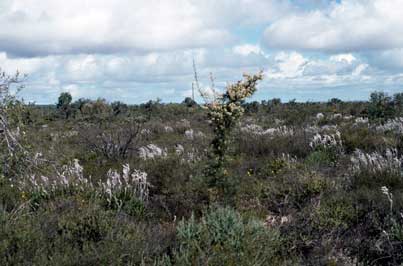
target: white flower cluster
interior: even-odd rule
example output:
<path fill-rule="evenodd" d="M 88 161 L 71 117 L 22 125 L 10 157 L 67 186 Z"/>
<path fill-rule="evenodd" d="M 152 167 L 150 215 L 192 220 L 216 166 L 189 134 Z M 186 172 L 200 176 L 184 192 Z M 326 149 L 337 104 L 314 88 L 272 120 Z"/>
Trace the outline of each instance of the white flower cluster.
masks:
<path fill-rule="evenodd" d="M 145 128 L 141 130 L 140 133 L 141 135 L 146 136 L 150 136 L 152 133 L 153 132 L 149 129 Z"/>
<path fill-rule="evenodd" d="M 320 133 L 315 134 L 312 140 L 309 145 L 312 149 L 323 148 L 325 149 L 330 148 L 342 148 L 342 144 L 341 135 L 339 131 L 337 131 L 333 134 L 318 134 Z"/>
<path fill-rule="evenodd" d="M 192 148 L 191 150 L 187 152 L 182 160 L 184 162 L 190 163 L 194 163 L 202 160 L 202 159 L 199 152 L 196 148 Z"/>
<path fill-rule="evenodd" d="M 354 124 L 353 124 L 354 126 L 367 125 L 369 124 L 369 122 L 368 118 L 361 117 L 357 117 L 359 118 L 356 118 Z"/>
<path fill-rule="evenodd" d="M 398 118 L 387 120 L 387 122 L 386 123 L 382 125 L 378 125 L 376 128 L 376 131 L 383 133 L 388 132 L 392 132 L 396 134 L 403 134 L 403 117 L 398 117 Z"/>
<path fill-rule="evenodd" d="M 358 149 L 357 149 L 351 158 L 352 165 L 352 169 L 354 173 L 369 172 L 374 174 L 386 172 L 401 174 L 402 170 L 402 157 L 399 157 L 396 149 L 387 149 L 384 156 L 377 152 L 369 153 L 365 153 Z"/>
<path fill-rule="evenodd" d="M 192 129 L 188 129 L 190 130 L 186 130 L 184 134 L 187 139 L 192 140 L 196 138 L 201 138 L 205 137 L 205 134 L 203 132 L 199 131 L 196 132 Z"/>
<path fill-rule="evenodd" d="M 388 187 L 384 186 L 381 187 L 381 192 L 387 197 L 390 204 L 390 210 L 392 214 L 393 211 L 393 194 L 389 191 Z"/>
<path fill-rule="evenodd" d="M 64 139 L 73 137 L 78 135 L 78 131 L 74 130 L 70 130 L 70 131 L 61 132 L 57 133 L 58 132 L 51 132 L 50 134 L 50 138 L 53 140 L 51 141 L 55 141 L 55 142 L 61 139 Z"/>
<path fill-rule="evenodd" d="M 64 165 L 61 172 L 57 172 L 55 177 L 51 178 L 47 177 L 43 175 L 39 176 L 35 175 L 32 175 L 26 178 L 19 182 L 19 189 L 23 191 L 34 192 L 38 192 L 46 194 L 50 194 L 58 190 L 64 190 L 71 189 L 81 191 L 83 191 L 88 188 L 92 187 L 92 184 L 88 178 L 84 177 L 83 172 L 83 167 L 79 163 L 76 158 L 71 164 Z"/>
<path fill-rule="evenodd" d="M 325 115 L 322 113 L 317 113 L 316 115 L 316 119 L 319 120 L 321 120 L 325 118 Z"/>
<path fill-rule="evenodd" d="M 266 218 L 265 221 L 266 226 L 271 227 L 269 228 L 276 227 L 290 223 L 292 219 L 290 215 L 286 216 L 274 215 L 269 214 Z"/>
<path fill-rule="evenodd" d="M 315 125 L 312 126 L 310 125 L 303 128 L 305 129 L 303 129 L 306 133 L 311 134 L 316 134 L 320 132 L 321 132 L 321 128 Z"/>
<path fill-rule="evenodd" d="M 181 119 L 181 120 L 175 123 L 175 129 L 180 131 L 183 130 L 189 129 L 191 127 L 190 122 L 189 120 L 185 119 Z"/>
<path fill-rule="evenodd" d="M 121 193 L 135 197 L 144 203 L 148 200 L 149 192 L 150 185 L 147 180 L 147 173 L 137 170 L 131 171 L 129 164 L 123 165 L 122 175 L 115 170 L 109 170 L 107 174 L 107 180 L 104 182 L 100 182 L 99 186 L 110 204 L 113 200 L 117 200 L 116 195 Z"/>
<path fill-rule="evenodd" d="M 288 154 L 283 153 L 281 156 L 281 160 L 285 162 L 286 163 L 288 168 L 290 168 L 298 162 L 298 160 L 296 156 L 293 156 L 287 153 Z"/>
<path fill-rule="evenodd" d="M 261 136 L 275 137 L 280 136 L 286 137 L 287 136 L 292 136 L 294 135 L 294 131 L 293 129 L 286 126 L 282 126 L 275 128 L 269 128 L 265 130 L 260 126 L 255 124 L 250 124 L 241 128 L 241 132 Z"/>
<path fill-rule="evenodd" d="M 240 102 L 231 102 L 226 104 L 218 102 L 214 102 L 207 105 L 208 111 L 209 122 L 215 127 L 214 131 L 215 130 L 221 131 L 226 129 L 226 124 L 231 125 L 235 123 L 242 116 L 244 112 L 244 108 L 242 107 Z"/>
<path fill-rule="evenodd" d="M 342 119 L 343 117 L 343 115 L 339 113 L 334 113 L 336 114 L 332 114 L 330 117 L 330 119 L 335 120 Z"/>
<path fill-rule="evenodd" d="M 250 76 L 252 75 L 244 74 L 244 76 L 243 74 L 245 81 L 240 81 L 234 84 L 230 85 L 227 86 L 227 94 L 226 96 L 233 102 L 239 102 L 253 95 L 257 88 L 256 89 L 257 82 L 263 78 L 263 73 L 261 72 L 256 75 Z"/>
<path fill-rule="evenodd" d="M 169 126 L 164 126 L 164 129 L 165 133 L 173 133 L 174 131 L 173 127 Z"/>
<path fill-rule="evenodd" d="M 122 193 L 129 194 L 144 202 L 148 200 L 150 185 L 147 180 L 147 173 L 136 170 L 131 171 L 128 164 L 123 165 L 122 175 L 114 170 L 109 170 L 107 174 L 107 178 L 105 182 L 100 181 L 97 187 L 93 185 L 90 178 L 83 177 L 83 167 L 79 164 L 76 158 L 71 164 L 63 166 L 63 171 L 57 174 L 55 178 L 51 178 L 44 176 L 39 176 L 32 175 L 19 182 L 18 187 L 23 192 L 35 193 L 35 192 L 47 195 L 49 195 L 57 191 L 77 191 L 81 192 L 88 191 L 95 191 L 97 195 L 105 195 L 109 203 L 116 198 L 117 193 Z"/>
<path fill-rule="evenodd" d="M 59 176 L 63 181 L 64 184 L 74 184 L 74 182 L 79 182 L 76 184 L 87 184 L 89 183 L 88 179 L 85 178 L 83 174 L 83 168 L 79 163 L 77 159 L 72 160 L 74 161 L 70 165 L 66 165 L 62 167 L 62 171 L 59 175 Z"/>
<path fill-rule="evenodd" d="M 181 156 L 182 157 L 181 161 L 184 162 L 190 163 L 200 161 L 202 157 L 198 156 L 198 152 L 197 149 L 193 148 L 192 147 L 191 151 L 185 152 L 185 148 L 180 144 L 176 144 L 175 147 L 175 152 L 177 156 Z"/>
<path fill-rule="evenodd" d="M 344 120 L 348 121 L 353 119 L 354 117 L 351 115 L 346 115 L 348 116 L 343 116 L 343 120 Z"/>
<path fill-rule="evenodd" d="M 324 125 L 320 127 L 316 125 L 311 125 L 313 126 L 308 126 L 304 128 L 304 131 L 309 134 L 317 134 L 323 132 L 334 132 L 338 130 L 338 126 L 336 125 Z"/>
<path fill-rule="evenodd" d="M 138 154 L 141 159 L 145 160 L 150 159 L 154 159 L 160 157 L 164 158 L 165 157 L 167 156 L 167 148 L 163 149 L 154 144 L 149 144 L 146 146 L 140 147 L 138 151 Z"/>
<path fill-rule="evenodd" d="M 283 125 L 285 121 L 280 119 L 274 119 L 274 123 L 279 126 L 279 125 Z"/>
<path fill-rule="evenodd" d="M 346 115 L 344 116 L 340 113 L 335 113 L 330 115 L 327 117 L 331 120 L 343 120 L 348 121 L 353 119 L 354 117 L 351 115 Z M 324 116 L 322 113 L 318 113 L 317 115 L 317 120 L 322 120 L 318 118 L 319 115 L 323 120 Z"/>
<path fill-rule="evenodd" d="M 214 129 L 214 131 L 222 133 L 231 128 L 239 119 L 244 113 L 244 109 L 242 106 L 242 102 L 247 98 L 251 96 L 256 90 L 257 82 L 263 79 L 263 72 L 259 72 L 259 73 L 255 75 L 243 74 L 244 79 L 234 84 L 227 85 L 225 94 L 219 94 L 211 101 L 202 93 L 203 98 L 205 99 L 207 103 L 205 107 L 209 110 L 208 113 L 208 117 Z"/>
<path fill-rule="evenodd" d="M 263 135 L 264 130 L 263 129 L 261 126 L 254 124 L 249 124 L 241 128 L 241 131 L 247 133 L 259 135 Z"/>
<path fill-rule="evenodd" d="M 185 153 L 185 149 L 184 149 L 183 145 L 179 144 L 176 144 L 175 147 L 175 151 L 176 155 L 180 156 L 181 155 Z"/>

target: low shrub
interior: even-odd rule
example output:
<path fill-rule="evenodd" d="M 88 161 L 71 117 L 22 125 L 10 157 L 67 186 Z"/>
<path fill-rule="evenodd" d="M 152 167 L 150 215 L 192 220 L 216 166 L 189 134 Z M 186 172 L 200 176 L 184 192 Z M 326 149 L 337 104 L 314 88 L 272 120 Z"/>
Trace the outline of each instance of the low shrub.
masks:
<path fill-rule="evenodd" d="M 245 221 L 235 210 L 228 208 L 212 207 L 198 223 L 193 215 L 187 221 L 183 220 L 178 224 L 177 233 L 178 248 L 174 251 L 171 263 L 174 265 L 265 265 L 284 265 L 282 264 L 290 258 L 282 258 L 280 251 L 282 241 L 279 232 L 274 229 L 267 228 L 262 222 L 253 220 Z"/>

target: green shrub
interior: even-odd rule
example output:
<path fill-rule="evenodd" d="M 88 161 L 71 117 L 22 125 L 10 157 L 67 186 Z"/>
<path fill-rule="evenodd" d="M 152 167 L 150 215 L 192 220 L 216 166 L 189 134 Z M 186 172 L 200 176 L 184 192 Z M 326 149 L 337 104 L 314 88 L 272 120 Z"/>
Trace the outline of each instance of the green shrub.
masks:
<path fill-rule="evenodd" d="M 280 265 L 288 258 L 282 258 L 280 252 L 282 241 L 278 231 L 268 228 L 261 222 L 253 220 L 245 221 L 235 210 L 228 208 L 219 208 L 211 208 L 198 223 L 193 215 L 188 221 L 182 220 L 177 227 L 178 249 L 176 250 L 172 259 L 173 265 L 268 265 Z"/>
<path fill-rule="evenodd" d="M 158 223 L 151 225 L 142 224 L 121 213 L 106 211 L 95 201 L 83 201 L 72 197 L 68 198 L 64 197 L 43 205 L 35 212 L 31 212 L 22 206 L 11 214 L 0 210 L 0 260 L 1 265 L 90 265 L 139 265 L 143 262 L 150 264 L 158 257 L 162 256 L 166 251 L 168 244 L 172 243 L 172 229 L 161 227 Z"/>
<path fill-rule="evenodd" d="M 340 197 L 332 197 L 321 202 L 320 206 L 315 210 L 316 220 L 317 225 L 322 229 L 324 228 L 329 229 L 335 230 L 340 229 L 345 229 L 349 227 L 354 220 L 355 216 L 355 210 L 351 203 L 348 199 Z"/>
<path fill-rule="evenodd" d="M 21 195 L 16 186 L 8 179 L 0 174 L 0 211 L 10 211 L 15 208 L 20 204 L 21 199 Z"/>
<path fill-rule="evenodd" d="M 268 176 L 271 176 L 279 174 L 286 168 L 287 164 L 283 159 L 279 158 L 273 160 L 272 161 L 271 159 L 263 170 L 264 173 L 267 173 Z"/>
<path fill-rule="evenodd" d="M 382 92 L 373 92 L 370 96 L 370 100 L 368 108 L 368 114 L 371 119 L 386 119 L 392 117 L 393 117 L 395 111 L 393 107 L 393 105 L 392 98 L 390 97 L 386 94 Z"/>
<path fill-rule="evenodd" d="M 289 213 L 292 210 L 300 210 L 309 205 L 311 200 L 332 189 L 331 182 L 324 177 L 314 172 L 304 172 L 297 175 L 293 169 L 293 171 L 287 172 L 282 175 L 276 176 L 270 179 L 264 191 L 264 195 L 261 200 L 269 210 L 276 213 L 281 212 Z"/>

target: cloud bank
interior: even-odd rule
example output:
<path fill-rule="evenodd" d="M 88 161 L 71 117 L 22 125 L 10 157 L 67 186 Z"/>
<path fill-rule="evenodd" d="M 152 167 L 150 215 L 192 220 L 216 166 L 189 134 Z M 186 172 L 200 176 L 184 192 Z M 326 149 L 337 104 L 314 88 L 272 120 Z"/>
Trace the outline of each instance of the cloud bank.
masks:
<path fill-rule="evenodd" d="M 303 1 L 295 0 L 224 0 L 220 1 L 172 0 L 114 0 L 63 1 L 59 0 L 2 0 L 0 6 L 0 67 L 8 72 L 20 71 L 29 75 L 22 95 L 26 100 L 41 103 L 53 103 L 61 91 L 70 91 L 74 98 L 85 97 L 93 98 L 102 97 L 112 100 L 121 100 L 131 103 L 138 103 L 159 97 L 166 101 L 181 101 L 189 92 L 193 78 L 192 62 L 194 57 L 202 84 L 208 86 L 210 72 L 214 73 L 217 86 L 222 87 L 228 82 L 240 79 L 242 72 L 251 72 L 263 69 L 267 75 L 254 99 L 266 99 L 276 97 L 303 100 L 325 100 L 332 97 L 347 99 L 365 99 L 372 90 L 400 91 L 403 87 L 403 0 L 352 0 L 338 1 L 316 0 Z"/>

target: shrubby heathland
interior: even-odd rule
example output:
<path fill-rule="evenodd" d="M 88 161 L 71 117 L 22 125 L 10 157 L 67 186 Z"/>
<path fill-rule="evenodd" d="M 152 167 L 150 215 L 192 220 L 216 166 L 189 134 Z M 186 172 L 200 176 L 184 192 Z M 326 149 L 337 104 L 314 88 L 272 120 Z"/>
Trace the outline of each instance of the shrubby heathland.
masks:
<path fill-rule="evenodd" d="M 403 258 L 403 93 L 389 96 L 381 92 L 372 92 L 368 102 L 344 102 L 336 98 L 324 103 L 291 101 L 283 104 L 279 99 L 257 102 L 245 101 L 255 92 L 257 83 L 264 77 L 260 74 L 245 75 L 243 80 L 228 86 L 222 94 L 218 92 L 201 105 L 188 97 L 182 104 L 163 104 L 158 100 L 139 105 L 84 99 L 73 100 L 70 94 L 63 92 L 51 107 L 25 104 L 10 92 L 10 88 L 18 89 L 25 79 L 19 75 L 9 76 L 3 73 L 0 77 L 0 265 L 394 265 L 402 265 Z"/>

